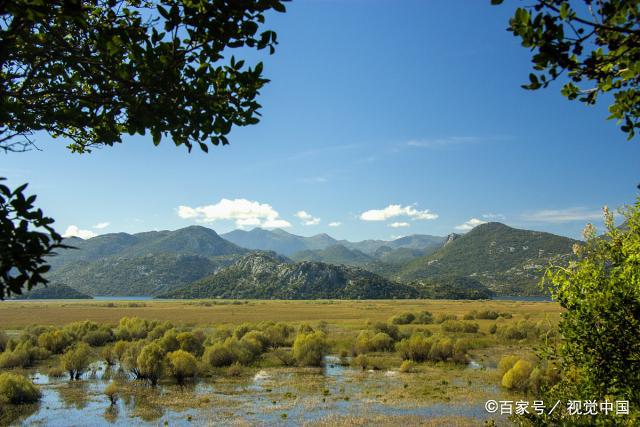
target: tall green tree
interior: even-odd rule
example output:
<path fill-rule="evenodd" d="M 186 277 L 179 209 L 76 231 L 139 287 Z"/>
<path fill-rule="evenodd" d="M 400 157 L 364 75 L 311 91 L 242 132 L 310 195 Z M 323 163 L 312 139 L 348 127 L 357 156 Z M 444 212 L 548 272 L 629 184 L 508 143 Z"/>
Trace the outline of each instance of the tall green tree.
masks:
<path fill-rule="evenodd" d="M 285 12 L 282 0 L 0 0 L 0 151 L 17 152 L 34 148 L 34 132 L 45 132 L 54 138 L 64 138 L 72 152 L 85 153 L 95 147 L 119 144 L 124 134 L 150 135 L 154 144 L 158 145 L 164 137 L 189 150 L 195 145 L 207 153 L 210 144 L 229 144 L 227 136 L 234 126 L 245 126 L 258 123 L 260 105 L 257 101 L 260 89 L 269 81 L 263 77 L 263 64 L 259 62 L 252 67 L 231 54 L 232 50 L 267 49 L 273 54 L 277 41 L 276 32 L 261 29 L 268 11 Z M 51 227 L 52 221 L 32 206 L 34 199 L 22 195 L 23 186 L 13 192 L 3 187 L 0 208 L 0 261 L 0 298 L 46 281 L 41 275 L 46 271 L 41 259 L 60 245 L 60 237 Z M 9 199 L 29 201 L 12 203 Z"/>
<path fill-rule="evenodd" d="M 640 420 L 640 197 L 635 205 L 624 212 L 626 220 L 622 227 L 614 227 L 614 216 L 605 208 L 605 222 L 607 230 L 605 236 L 597 236 L 594 227 L 589 224 L 584 231 L 585 245 L 575 244 L 574 250 L 577 260 L 564 267 L 558 266 L 548 269 L 545 280 L 552 290 L 552 296 L 564 309 L 559 326 L 561 339 L 557 345 L 552 346 L 543 357 L 558 361 L 561 367 L 561 381 L 546 391 L 545 400 L 555 401 L 561 400 L 565 406 L 568 400 L 629 401 L 630 414 L 615 419 L 612 415 L 602 416 L 598 419 L 590 418 L 591 422 L 607 425 L 638 425 Z M 558 411 L 553 420 L 543 419 L 544 423 L 553 423 L 577 421 L 564 411 Z"/>
<path fill-rule="evenodd" d="M 640 3 L 636 0 L 584 0 L 580 1 L 558 0 L 536 0 L 516 9 L 507 29 L 522 40 L 522 46 L 532 51 L 533 72 L 529 76 L 529 82 L 522 87 L 532 90 L 548 87 L 555 80 L 564 79 L 561 93 L 571 100 L 578 100 L 587 104 L 594 104 L 605 94 L 611 95 L 612 102 L 609 108 L 609 119 L 615 119 L 630 140 L 634 137 L 640 126 Z M 504 0 L 491 0 L 491 4 L 502 4 Z"/>

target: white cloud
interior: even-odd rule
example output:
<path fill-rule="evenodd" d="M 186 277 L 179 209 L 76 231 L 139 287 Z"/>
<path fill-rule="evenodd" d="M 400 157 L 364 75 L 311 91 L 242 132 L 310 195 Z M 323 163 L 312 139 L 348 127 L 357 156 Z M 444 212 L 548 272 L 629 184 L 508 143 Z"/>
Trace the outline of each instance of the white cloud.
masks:
<path fill-rule="evenodd" d="M 360 219 L 366 221 L 381 221 L 400 216 L 405 216 L 415 220 L 433 220 L 438 218 L 438 215 L 427 209 L 423 210 L 418 210 L 411 206 L 402 206 L 398 204 L 393 204 L 381 209 L 376 209 L 365 211 L 360 215 Z"/>
<path fill-rule="evenodd" d="M 484 224 L 487 222 L 476 218 L 471 218 L 471 219 L 462 224 L 459 225 L 455 227 L 455 229 L 463 231 L 468 231 L 479 225 Z"/>
<path fill-rule="evenodd" d="M 305 211 L 301 210 L 296 213 L 295 216 L 301 219 L 303 224 L 308 226 L 311 225 L 316 225 L 320 223 L 320 218 L 313 217 L 313 216 Z"/>
<path fill-rule="evenodd" d="M 342 223 L 337 221 L 333 222 L 331 222 L 327 225 L 330 227 L 338 227 L 342 225 Z"/>
<path fill-rule="evenodd" d="M 93 226 L 92 227 L 92 228 L 100 230 L 109 227 L 110 223 L 111 222 L 101 222 Z"/>
<path fill-rule="evenodd" d="M 230 220 L 235 221 L 236 226 L 240 227 L 253 226 L 259 226 L 265 228 L 284 228 L 292 226 L 289 222 L 279 217 L 279 213 L 268 204 L 261 203 L 244 199 L 221 199 L 218 203 L 199 207 L 179 206 L 177 209 L 178 216 L 184 219 L 191 219 L 203 223 L 209 223 L 221 220 Z"/>
<path fill-rule="evenodd" d="M 487 213 L 482 215 L 483 218 L 489 220 L 502 220 L 502 221 L 506 220 L 506 216 L 502 214 L 498 213 Z"/>
<path fill-rule="evenodd" d="M 389 224 L 389 227 L 395 228 L 408 227 L 410 226 L 410 224 L 406 222 L 396 222 Z"/>
<path fill-rule="evenodd" d="M 526 221 L 539 222 L 558 223 L 576 221 L 585 221 L 602 219 L 602 212 L 599 210 L 591 210 L 580 207 L 572 208 L 553 210 L 547 209 L 533 212 L 522 215 L 522 219 Z"/>
<path fill-rule="evenodd" d="M 98 235 L 90 230 L 83 230 L 78 227 L 74 225 L 70 225 L 63 234 L 63 237 L 67 238 L 70 237 L 78 237 L 84 239 L 89 239 Z"/>

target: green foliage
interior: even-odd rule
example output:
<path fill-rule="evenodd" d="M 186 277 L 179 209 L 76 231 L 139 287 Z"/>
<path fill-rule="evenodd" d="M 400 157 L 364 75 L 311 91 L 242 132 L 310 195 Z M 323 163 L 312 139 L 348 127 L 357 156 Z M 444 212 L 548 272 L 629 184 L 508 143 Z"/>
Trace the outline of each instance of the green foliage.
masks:
<path fill-rule="evenodd" d="M 443 332 L 473 333 L 477 333 L 479 329 L 479 324 L 467 321 L 448 320 L 441 323 L 441 328 Z"/>
<path fill-rule="evenodd" d="M 61 368 L 69 373 L 70 380 L 78 380 L 85 371 L 89 367 L 91 354 L 90 348 L 85 342 L 79 342 L 73 347 L 67 350 L 60 358 Z"/>
<path fill-rule="evenodd" d="M 33 403 L 37 402 L 41 398 L 41 393 L 38 387 L 32 383 L 29 379 L 21 375 L 6 372 L 4 373 L 0 373 L 0 403 L 22 404 Z"/>
<path fill-rule="evenodd" d="M 529 376 L 530 376 L 533 370 L 531 363 L 525 360 L 518 360 L 503 376 L 501 382 L 502 386 L 510 390 L 526 391 L 528 387 Z"/>
<path fill-rule="evenodd" d="M 352 362 L 354 366 L 361 368 L 363 371 L 367 369 L 369 362 L 368 358 L 363 354 L 360 354 L 355 357 L 354 358 Z"/>
<path fill-rule="evenodd" d="M 8 347 L 4 352 L 0 354 L 0 368 L 13 368 L 20 367 L 24 368 L 32 366 L 35 361 L 47 359 L 50 355 L 48 350 L 36 346 L 29 340 L 19 342 L 10 348 Z"/>
<path fill-rule="evenodd" d="M 453 314 L 441 313 L 435 317 L 434 322 L 434 323 L 439 324 L 441 324 L 446 321 L 457 320 L 457 316 Z"/>
<path fill-rule="evenodd" d="M 57 354 L 63 353 L 66 348 L 73 343 L 73 337 L 64 331 L 56 329 L 52 331 L 41 334 L 38 338 L 38 346 L 45 348 L 52 353 Z"/>
<path fill-rule="evenodd" d="M 400 366 L 399 371 L 402 373 L 410 373 L 414 372 L 416 368 L 416 364 L 414 361 L 410 360 L 403 360 L 403 361 Z"/>
<path fill-rule="evenodd" d="M 228 366 L 237 361 L 235 355 L 229 346 L 222 342 L 218 342 L 209 347 L 206 348 L 203 356 L 203 360 L 209 365 L 213 367 L 217 367 Z"/>
<path fill-rule="evenodd" d="M 373 352 L 390 351 L 393 349 L 394 339 L 384 332 L 375 333 L 371 331 L 362 331 L 358 336 L 355 343 L 354 348 L 355 353 L 358 354 Z"/>
<path fill-rule="evenodd" d="M 54 220 L 45 216 L 41 210 L 34 207 L 35 195 L 27 196 L 23 193 L 27 183 L 13 190 L 2 184 L 5 178 L 0 177 L 0 300 L 13 294 L 21 295 L 23 287 L 29 290 L 40 284 L 44 285 L 48 282 L 44 275 L 50 268 L 45 262 L 45 257 L 52 254 L 55 249 L 66 247 L 61 244 L 62 238 L 52 227 Z M 6 131 L 7 123 L 2 116 L 6 113 L 4 107 L 0 116 L 0 135 Z M 4 77 L 5 62 L 0 60 Z M 4 143 L 0 142 L 0 150 Z"/>
<path fill-rule="evenodd" d="M 450 361 L 458 363 L 466 363 L 466 355 L 470 346 L 468 341 L 463 339 L 455 339 L 447 337 L 431 336 L 426 336 L 421 333 L 414 333 L 408 338 L 402 340 L 396 344 L 396 348 L 403 360 L 410 360 L 415 362 L 434 361 Z"/>
<path fill-rule="evenodd" d="M 59 283 L 53 283 L 44 287 L 40 287 L 32 290 L 21 295 L 19 299 L 28 299 L 32 300 L 43 299 L 91 299 L 92 297 L 66 285 Z"/>
<path fill-rule="evenodd" d="M 6 139 L 25 135 L 32 131 L 43 130 L 55 137 L 63 136 L 73 141 L 69 148 L 76 152 L 90 151 L 91 147 L 119 143 L 123 133 L 144 135 L 148 130 L 157 146 L 163 136 L 170 136 L 175 145 L 184 145 L 190 150 L 195 143 L 208 152 L 206 142 L 228 144 L 226 136 L 234 126 L 257 124 L 259 107 L 256 97 L 267 80 L 262 77 L 262 62 L 251 68 L 233 56 L 225 60 L 226 48 L 268 48 L 272 53 L 277 42 L 275 33 L 271 31 L 258 32 L 268 10 L 285 11 L 280 0 L 263 0 L 237 3 L 177 2 L 162 0 L 147 2 L 152 11 L 144 10 L 138 0 L 82 3 L 82 7 L 63 7 L 55 2 L 34 3 L 20 0 L 10 2 L 3 9 L 2 18 L 15 23 L 2 29 L 3 50 L 0 57 L 4 103 L 0 124 L 4 143 L 0 147 L 8 150 L 14 148 Z M 148 19 L 148 12 L 156 19 Z"/>
<path fill-rule="evenodd" d="M 197 373 L 197 360 L 192 353 L 182 350 L 178 350 L 170 353 L 167 356 L 169 368 L 171 374 L 179 384 L 182 384 L 186 378 L 193 378 Z"/>
<path fill-rule="evenodd" d="M 5 332 L 1 330 L 0 331 L 0 352 L 4 351 L 7 347 L 8 341 L 9 343 L 9 338 Z"/>
<path fill-rule="evenodd" d="M 196 356 L 201 356 L 204 350 L 202 341 L 191 332 L 182 332 L 177 335 L 176 339 L 179 344 L 179 348 L 190 353 Z"/>
<path fill-rule="evenodd" d="M 415 319 L 415 315 L 413 313 L 409 312 L 404 312 L 406 313 L 399 314 L 389 319 L 390 323 L 398 325 L 404 325 L 412 323 Z"/>
<path fill-rule="evenodd" d="M 557 300 L 564 309 L 559 326 L 560 341 L 557 346 L 550 345 L 543 357 L 557 359 L 561 362 L 562 381 L 548 392 L 550 398 L 594 399 L 629 400 L 631 408 L 638 408 L 640 404 L 640 198 L 635 205 L 624 210 L 626 221 L 619 229 L 614 226 L 613 215 L 605 208 L 606 235 L 597 238 L 595 230 L 590 224 L 585 229 L 586 245 L 574 247 L 578 259 L 567 268 L 557 267 L 549 269 L 545 278 L 551 286 L 553 298 Z"/>
<path fill-rule="evenodd" d="M 595 104 L 601 95 L 613 94 L 613 103 L 609 106 L 610 118 L 621 124 L 621 129 L 631 140 L 640 126 L 640 93 L 638 75 L 640 71 L 640 26 L 638 16 L 638 6 L 636 1 L 615 1 L 595 2 L 583 0 L 583 6 L 567 0 L 544 1 L 538 0 L 528 7 L 517 8 L 509 23 L 509 31 L 522 40 L 522 46 L 533 52 L 532 60 L 534 72 L 529 75 L 529 83 L 522 86 L 531 90 L 544 88 L 564 74 L 568 81 L 563 85 L 561 93 L 570 100 L 576 99 L 589 105 Z M 502 0 L 492 0 L 493 4 L 500 4 Z"/>
<path fill-rule="evenodd" d="M 113 346 L 106 346 L 101 350 L 100 355 L 102 359 L 107 365 L 108 366 L 112 366 L 116 364 L 116 355 L 114 351 Z"/>
<path fill-rule="evenodd" d="M 328 349 L 325 333 L 318 331 L 317 332 L 307 333 L 299 333 L 294 341 L 292 349 L 292 354 L 299 366 L 321 366 L 322 364 L 323 358 Z"/>
<path fill-rule="evenodd" d="M 142 347 L 136 359 L 137 375 L 139 378 L 147 380 L 150 384 L 155 386 L 165 370 L 165 350 L 157 343 L 153 342 Z"/>

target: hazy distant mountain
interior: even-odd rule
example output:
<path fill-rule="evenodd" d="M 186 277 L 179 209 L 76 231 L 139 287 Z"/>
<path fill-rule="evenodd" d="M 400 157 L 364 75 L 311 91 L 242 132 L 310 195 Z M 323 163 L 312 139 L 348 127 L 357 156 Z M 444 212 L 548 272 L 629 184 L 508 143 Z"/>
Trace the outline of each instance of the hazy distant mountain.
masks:
<path fill-rule="evenodd" d="M 338 243 L 336 240 L 325 234 L 319 234 L 315 236 L 305 237 L 289 233 L 281 229 L 269 230 L 259 228 L 255 228 L 250 231 L 234 230 L 221 236 L 227 240 L 248 249 L 274 251 L 283 255 L 288 256 L 300 251 L 322 249 Z"/>
<path fill-rule="evenodd" d="M 320 234 L 309 237 L 305 237 L 292 234 L 280 229 L 270 230 L 256 228 L 250 231 L 236 230 L 222 235 L 222 237 L 244 248 L 262 250 L 271 250 L 289 257 L 296 253 L 304 251 L 324 250 L 331 246 L 340 245 L 348 249 L 359 251 L 367 255 L 372 255 L 381 247 L 385 246 L 394 249 L 404 248 L 424 250 L 437 250 L 445 241 L 444 237 L 424 235 L 412 235 L 390 241 L 378 240 L 367 240 L 359 242 L 352 242 L 344 240 L 339 241 L 326 234 Z"/>
<path fill-rule="evenodd" d="M 351 249 L 356 249 L 370 255 L 373 254 L 382 247 L 387 247 L 391 249 L 396 249 L 403 248 L 425 250 L 435 250 L 442 246 L 446 238 L 440 236 L 424 235 L 415 235 L 405 236 L 391 241 L 379 240 L 367 240 L 356 242 L 340 241 L 339 243 Z"/>
<path fill-rule="evenodd" d="M 382 277 L 357 267 L 339 266 L 318 262 L 284 262 L 271 254 L 253 253 L 242 258 L 232 265 L 222 269 L 212 275 L 162 296 L 172 298 L 245 298 L 268 299 L 368 299 L 415 298 L 420 294 L 411 286 L 395 283 Z"/>
<path fill-rule="evenodd" d="M 504 294 L 535 294 L 540 292 L 536 285 L 550 260 L 565 261 L 571 257 L 571 249 L 576 240 L 547 233 L 512 228 L 500 223 L 487 223 L 476 227 L 465 235 L 449 240 L 447 244 L 432 254 L 412 260 L 403 267 L 396 276 L 400 280 L 406 281 L 453 276 L 463 276 L 476 278 L 497 293 Z"/>
<path fill-rule="evenodd" d="M 62 282 L 90 295 L 157 295 L 194 281 L 230 264 L 239 256 L 249 251 L 223 239 L 214 230 L 196 225 L 173 231 L 154 231 L 131 235 L 123 233 L 101 235 L 87 240 L 75 238 L 67 239 L 67 243 L 79 248 L 60 251 L 59 255 L 51 258 L 54 269 L 48 275 L 49 280 Z"/>
<path fill-rule="evenodd" d="M 333 245 L 324 249 L 300 251 L 292 255 L 291 259 L 295 261 L 316 261 L 339 265 L 364 266 L 376 259 L 362 252 L 354 249 L 349 249 L 342 245 Z"/>
<path fill-rule="evenodd" d="M 49 258 L 53 270 L 64 264 L 76 261 L 92 261 L 107 258 L 116 255 L 122 257 L 137 257 L 145 255 L 164 254 L 168 253 L 184 255 L 195 255 L 209 257 L 247 253 L 248 251 L 220 237 L 214 230 L 200 226 L 191 226 L 173 231 L 153 231 L 134 234 L 120 233 L 112 233 L 101 235 L 85 240 L 73 237 L 65 240 L 65 244 L 72 246 L 78 249 L 57 250 L 57 255 Z"/>

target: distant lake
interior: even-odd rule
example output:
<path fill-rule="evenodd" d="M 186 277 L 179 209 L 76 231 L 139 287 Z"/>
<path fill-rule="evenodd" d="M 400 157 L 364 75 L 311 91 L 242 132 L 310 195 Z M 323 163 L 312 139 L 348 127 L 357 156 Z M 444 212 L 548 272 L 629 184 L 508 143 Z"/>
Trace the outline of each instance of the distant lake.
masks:
<path fill-rule="evenodd" d="M 99 301 L 138 301 L 151 300 L 154 298 L 151 296 L 94 296 L 93 299 Z"/>
<path fill-rule="evenodd" d="M 507 295 L 500 295 L 492 297 L 492 300 L 509 301 L 514 301 L 535 302 L 550 302 L 553 300 L 548 296 L 529 296 Z"/>

